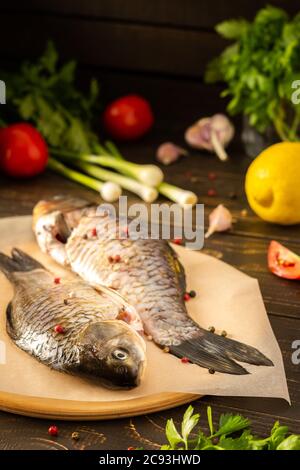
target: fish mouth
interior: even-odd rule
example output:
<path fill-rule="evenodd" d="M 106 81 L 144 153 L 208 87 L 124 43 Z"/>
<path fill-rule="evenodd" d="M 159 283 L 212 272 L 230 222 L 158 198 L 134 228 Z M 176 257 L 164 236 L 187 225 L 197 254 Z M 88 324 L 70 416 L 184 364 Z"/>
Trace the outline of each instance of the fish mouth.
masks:
<path fill-rule="evenodd" d="M 100 379 L 101 384 L 107 388 L 113 390 L 130 390 L 136 388 L 141 384 L 144 374 L 145 369 L 144 360 L 138 367 L 136 374 L 132 375 L 128 375 L 125 377 L 104 377 Z"/>

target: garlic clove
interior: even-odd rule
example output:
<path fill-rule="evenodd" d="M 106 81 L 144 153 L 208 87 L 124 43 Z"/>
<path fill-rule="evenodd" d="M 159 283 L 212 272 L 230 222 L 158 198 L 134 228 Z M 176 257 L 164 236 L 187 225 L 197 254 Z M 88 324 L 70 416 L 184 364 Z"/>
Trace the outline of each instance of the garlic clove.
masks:
<path fill-rule="evenodd" d="M 187 156 L 188 152 L 184 149 L 178 146 L 171 142 L 165 142 L 158 147 L 156 154 L 156 159 L 161 163 L 165 165 L 168 165 L 178 160 L 180 156 Z"/>
<path fill-rule="evenodd" d="M 232 215 L 230 211 L 224 206 L 220 204 L 210 213 L 209 218 L 209 226 L 208 230 L 205 235 L 205 238 L 207 238 L 215 232 L 222 232 L 231 229 L 232 225 Z"/>

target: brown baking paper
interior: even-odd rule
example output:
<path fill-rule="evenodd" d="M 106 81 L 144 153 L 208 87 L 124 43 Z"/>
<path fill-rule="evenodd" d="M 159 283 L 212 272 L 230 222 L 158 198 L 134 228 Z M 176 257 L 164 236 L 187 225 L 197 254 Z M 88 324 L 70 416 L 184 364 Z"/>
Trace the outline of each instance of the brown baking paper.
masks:
<path fill-rule="evenodd" d="M 0 364 L 0 391 L 38 397 L 57 398 L 82 401 L 112 401 L 139 397 L 161 392 L 189 392 L 195 394 L 267 397 L 280 397 L 289 401 L 289 397 L 281 353 L 268 319 L 257 280 L 242 273 L 221 261 L 201 253 L 175 246 L 186 271 L 188 289 L 194 289 L 198 296 L 187 304 L 190 315 L 204 328 L 214 325 L 217 331 L 226 330 L 231 337 L 256 347 L 274 362 L 274 367 L 258 367 L 246 365 L 249 375 L 237 376 L 218 373 L 211 375 L 207 370 L 192 364 L 184 364 L 174 356 L 163 352 L 151 342 L 147 340 L 147 351 L 148 363 L 144 380 L 138 388 L 130 391 L 110 391 L 94 383 L 72 376 L 52 370 L 15 346 L 6 333 L 5 322 L 5 313 L 6 307 L 12 296 L 12 286 L 0 272 L 0 305 L 1 309 L 0 340 L 4 343 L 6 351 L 6 364 Z M 41 253 L 35 241 L 31 228 L 31 216 L 1 219 L 0 224 L 0 250 L 8 254 L 13 246 L 19 247 L 37 259 L 59 276 L 73 276 L 52 261 L 48 256 Z"/>

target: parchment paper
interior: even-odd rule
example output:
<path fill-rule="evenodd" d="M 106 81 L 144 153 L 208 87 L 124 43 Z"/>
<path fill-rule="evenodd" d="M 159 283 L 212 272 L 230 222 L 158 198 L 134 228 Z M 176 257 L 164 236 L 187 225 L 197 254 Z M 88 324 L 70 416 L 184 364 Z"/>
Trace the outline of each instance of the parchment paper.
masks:
<path fill-rule="evenodd" d="M 161 392 L 186 392 L 202 394 L 239 396 L 280 397 L 289 401 L 289 397 L 281 353 L 268 319 L 257 280 L 249 277 L 221 261 L 201 253 L 175 246 L 186 271 L 188 289 L 194 289 L 198 296 L 187 304 L 190 315 L 204 328 L 214 325 L 219 333 L 225 329 L 231 337 L 256 347 L 274 361 L 275 367 L 258 367 L 246 365 L 249 375 L 237 376 L 218 373 L 211 375 L 207 370 L 193 364 L 182 364 L 179 359 L 163 352 L 150 341 L 147 341 L 148 366 L 143 382 L 138 388 L 130 391 L 110 391 L 96 384 L 50 369 L 16 347 L 7 335 L 5 325 L 5 313 L 6 307 L 12 296 L 12 287 L 0 272 L 0 339 L 4 344 L 6 352 L 6 364 L 0 364 L 0 391 L 39 397 L 58 398 L 83 401 L 109 401 L 133 398 Z M 59 276 L 65 275 L 72 276 L 57 265 L 46 255 L 41 253 L 35 241 L 31 228 L 31 216 L 0 219 L 0 250 L 8 254 L 13 246 L 17 246 L 30 254 Z"/>

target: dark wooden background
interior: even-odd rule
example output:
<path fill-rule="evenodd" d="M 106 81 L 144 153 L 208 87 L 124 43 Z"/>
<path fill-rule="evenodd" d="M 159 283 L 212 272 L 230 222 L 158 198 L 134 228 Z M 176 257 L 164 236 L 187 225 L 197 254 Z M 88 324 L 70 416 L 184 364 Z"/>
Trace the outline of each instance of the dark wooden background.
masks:
<path fill-rule="evenodd" d="M 208 86 L 203 83 L 203 73 L 207 61 L 223 49 L 225 42 L 216 35 L 213 28 L 218 21 L 235 16 L 252 17 L 257 9 L 265 5 L 265 1 L 179 0 L 49 0 L 20 2 L 12 0 L 0 4 L 0 67 L 15 67 L 25 58 L 33 58 L 42 52 L 47 38 L 54 40 L 63 59 L 76 58 L 79 63 L 79 81 L 83 88 L 92 75 L 101 81 L 102 104 L 123 93 L 138 92 L 150 99 L 156 115 L 156 123 L 152 132 L 139 143 L 121 146 L 124 153 L 131 159 L 137 161 L 152 161 L 156 146 L 167 139 L 182 143 L 184 128 L 199 117 L 225 109 L 225 104 L 219 97 L 221 86 Z M 280 400 L 242 398 L 206 397 L 195 403 L 204 424 L 205 405 L 212 403 L 216 417 L 222 412 L 239 412 L 252 419 L 256 434 L 266 435 L 275 419 L 288 424 L 293 431 L 300 433 L 300 367 L 291 363 L 291 345 L 293 340 L 300 339 L 300 293 L 299 284 L 275 278 L 266 269 L 266 252 L 269 241 L 274 238 L 300 253 L 300 226 L 284 228 L 267 224 L 256 217 L 248 208 L 243 189 L 244 172 L 249 163 L 237 139 L 230 149 L 232 160 L 227 164 L 222 164 L 212 157 L 194 152 L 188 161 L 183 160 L 165 170 L 167 180 L 195 191 L 206 206 L 206 214 L 216 205 L 222 202 L 231 209 L 237 221 L 231 234 L 216 235 L 205 243 L 205 252 L 224 260 L 259 280 L 269 317 L 283 354 L 293 407 Z M 46 434 L 50 422 L 0 413 L 0 449 L 46 449 L 85 448 L 122 449 L 132 446 L 156 449 L 164 440 L 164 428 L 167 416 L 179 422 L 185 407 L 139 418 L 95 423 L 59 423 L 60 437 L 54 441 Z M 59 193 L 83 195 L 91 199 L 95 197 L 93 193 L 48 172 L 33 180 L 22 182 L 12 181 L 0 175 L 0 216 L 30 214 L 33 206 L 40 198 Z M 284 6 L 292 15 L 299 9 L 299 1 L 271 1 L 276 6 Z M 212 185 L 207 176 L 211 170 L 218 176 L 213 186 L 217 189 L 217 197 L 209 198 L 206 193 Z M 77 444 L 71 440 L 71 431 L 80 431 L 81 439 Z M 232 200 L 229 195 L 234 191 L 238 197 Z M 248 212 L 246 216 L 240 212 L 246 208 Z"/>

